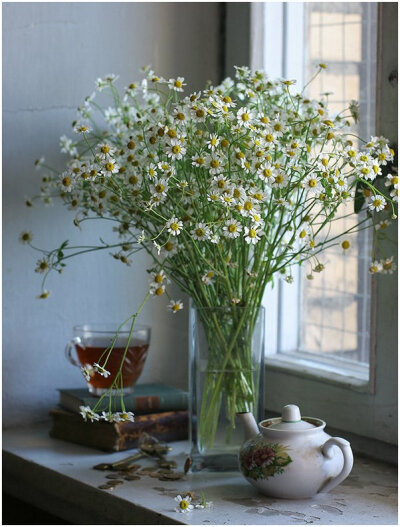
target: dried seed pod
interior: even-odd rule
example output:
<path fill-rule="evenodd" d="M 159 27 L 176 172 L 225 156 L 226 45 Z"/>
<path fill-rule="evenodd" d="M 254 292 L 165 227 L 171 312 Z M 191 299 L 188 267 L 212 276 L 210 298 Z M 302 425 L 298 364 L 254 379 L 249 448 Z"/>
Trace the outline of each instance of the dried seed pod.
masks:
<path fill-rule="evenodd" d="M 184 467 L 184 474 L 188 474 L 187 473 L 190 469 L 193 463 L 191 457 L 188 457 L 186 460 Z"/>

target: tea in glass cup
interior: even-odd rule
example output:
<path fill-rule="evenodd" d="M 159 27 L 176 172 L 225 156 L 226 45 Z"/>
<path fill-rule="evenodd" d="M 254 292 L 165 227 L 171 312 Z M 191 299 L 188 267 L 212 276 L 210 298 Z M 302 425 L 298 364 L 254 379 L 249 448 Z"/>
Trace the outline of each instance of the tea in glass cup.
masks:
<path fill-rule="evenodd" d="M 91 373 L 87 378 L 88 389 L 91 393 L 99 396 L 106 392 L 112 385 L 118 371 L 128 343 L 130 331 L 130 323 L 122 327 L 117 336 L 114 346 L 105 365 L 104 363 L 108 354 L 107 350 L 111 345 L 116 336 L 119 324 L 85 324 L 73 327 L 74 337 L 67 345 L 65 351 L 66 357 L 72 364 L 81 368 L 85 368 Z M 149 346 L 151 330 L 149 326 L 135 325 L 133 329 L 122 368 L 123 393 L 131 393 L 136 382 L 142 372 Z M 95 363 L 105 368 L 109 374 L 103 375 L 92 369 Z M 75 350 L 77 358 L 72 355 Z"/>

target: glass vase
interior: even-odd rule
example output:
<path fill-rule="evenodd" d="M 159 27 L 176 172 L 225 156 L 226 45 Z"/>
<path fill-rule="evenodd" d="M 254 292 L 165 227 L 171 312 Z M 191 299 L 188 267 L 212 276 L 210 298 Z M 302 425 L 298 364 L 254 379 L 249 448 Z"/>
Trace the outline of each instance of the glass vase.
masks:
<path fill-rule="evenodd" d="M 244 429 L 235 415 L 240 412 L 252 412 L 257 420 L 261 420 L 263 401 L 264 316 L 264 308 L 260 307 L 251 308 L 234 305 L 226 307 L 199 308 L 191 304 L 189 322 L 190 353 L 189 374 L 189 400 L 191 424 L 190 428 L 192 471 L 206 470 L 217 471 L 238 470 L 238 450 L 245 439 Z"/>

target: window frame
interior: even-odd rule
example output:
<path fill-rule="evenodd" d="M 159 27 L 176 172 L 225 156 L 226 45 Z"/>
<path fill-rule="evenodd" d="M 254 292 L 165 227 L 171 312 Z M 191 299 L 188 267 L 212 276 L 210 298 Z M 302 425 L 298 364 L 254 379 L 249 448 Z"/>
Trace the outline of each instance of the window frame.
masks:
<path fill-rule="evenodd" d="M 320 370 L 314 376 L 308 367 L 300 372 L 293 368 L 285 369 L 266 360 L 265 375 L 264 404 L 265 412 L 280 412 L 283 405 L 292 402 L 299 404 L 305 415 L 313 415 L 326 419 L 329 425 L 337 430 L 346 431 L 353 437 L 363 437 L 363 445 L 370 444 L 372 453 L 377 440 L 389 447 L 397 442 L 397 297 L 393 298 L 393 291 L 397 291 L 397 275 L 375 276 L 372 282 L 371 299 L 372 316 L 371 333 L 371 349 L 375 350 L 370 369 L 376 373 L 371 378 L 367 390 L 348 383 L 336 382 L 332 374 L 327 380 Z M 384 135 L 393 141 L 397 141 L 397 90 L 391 81 L 391 72 L 397 69 L 397 3 L 378 3 L 378 33 L 376 135 Z M 259 43 L 265 29 L 262 20 L 263 3 L 227 3 L 227 23 L 224 38 L 224 45 L 226 50 L 224 75 L 232 75 L 234 64 L 249 64 L 253 68 L 264 68 Z M 276 335 L 269 333 L 269 327 L 277 318 L 276 306 L 278 293 L 276 288 L 266 292 L 265 298 L 267 326 L 266 340 L 268 349 L 276 345 Z M 397 240 L 397 225 L 394 221 L 388 233 Z M 242 21 L 240 33 L 235 30 Z M 248 24 L 246 33 L 243 24 L 244 20 Z M 284 3 L 267 3 L 279 6 Z M 368 446 L 364 450 L 368 454 Z"/>

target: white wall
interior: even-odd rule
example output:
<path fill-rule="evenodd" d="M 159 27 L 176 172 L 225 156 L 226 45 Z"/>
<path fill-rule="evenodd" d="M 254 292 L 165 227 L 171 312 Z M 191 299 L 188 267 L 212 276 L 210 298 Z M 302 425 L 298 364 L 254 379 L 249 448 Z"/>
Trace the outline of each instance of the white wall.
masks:
<path fill-rule="evenodd" d="M 80 372 L 66 362 L 62 352 L 74 325 L 88 321 L 122 320 L 135 311 L 146 292 L 148 259 L 140 254 L 129 269 L 107 255 L 96 254 L 71 260 L 62 276 L 53 275 L 48 285 L 53 294 L 45 301 L 34 298 L 40 290 L 40 276 L 33 271 L 38 254 L 18 243 L 18 234 L 25 229 L 32 229 L 37 246 L 52 248 L 66 239 L 84 244 L 97 239 L 100 233 L 100 222 L 87 223 L 81 234 L 72 224 L 73 214 L 58 204 L 51 208 L 26 209 L 23 197 L 35 194 L 39 188 L 39 177 L 32 162 L 43 154 L 52 165 L 61 167 L 64 157 L 58 153 L 59 136 L 70 131 L 70 124 L 75 117 L 75 109 L 93 89 L 96 77 L 109 73 L 119 74 L 121 88 L 137 78 L 141 65 L 151 63 L 156 71 L 168 77 L 180 74 L 189 79 L 189 89 L 200 89 L 206 79 L 218 82 L 218 4 L 195 3 L 5 3 L 3 9 L 3 273 L 3 422 L 7 427 L 46 418 L 47 412 L 57 401 L 57 388 L 83 385 Z M 184 312 L 173 317 L 165 311 L 166 299 L 150 299 L 138 321 L 153 327 L 153 338 L 142 381 L 164 381 L 182 387 L 186 386 L 187 364 L 187 318 Z"/>

